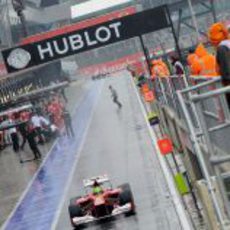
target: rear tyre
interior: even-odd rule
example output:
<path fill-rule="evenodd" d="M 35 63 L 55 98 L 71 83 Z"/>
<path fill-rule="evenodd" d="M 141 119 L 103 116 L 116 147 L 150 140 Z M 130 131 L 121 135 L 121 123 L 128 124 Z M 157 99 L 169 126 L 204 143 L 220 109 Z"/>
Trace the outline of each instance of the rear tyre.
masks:
<path fill-rule="evenodd" d="M 135 206 L 132 192 L 129 184 L 127 183 L 125 184 L 124 184 L 118 187 L 122 189 L 121 195 L 120 193 L 119 198 L 119 203 L 121 206 L 127 204 L 127 203 L 131 203 L 132 209 L 128 212 L 125 214 L 130 215 L 136 214 L 135 213 Z"/>
<path fill-rule="evenodd" d="M 68 207 L 69 211 L 70 219 L 72 226 L 76 229 L 80 229 L 80 226 L 76 226 L 73 222 L 72 219 L 75 217 L 80 217 L 84 215 L 82 208 L 78 205 L 77 206 L 76 201 L 81 197 L 74 197 L 76 198 L 72 198 L 70 201 L 69 208 Z"/>

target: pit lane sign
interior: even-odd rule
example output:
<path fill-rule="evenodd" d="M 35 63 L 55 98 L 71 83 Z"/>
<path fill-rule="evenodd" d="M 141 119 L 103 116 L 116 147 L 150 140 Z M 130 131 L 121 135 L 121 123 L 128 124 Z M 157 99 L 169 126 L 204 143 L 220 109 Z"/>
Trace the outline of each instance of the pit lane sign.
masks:
<path fill-rule="evenodd" d="M 86 51 L 104 46 L 138 36 L 164 28 L 169 27 L 170 23 L 167 14 L 167 7 L 164 6 L 159 7 L 114 20 L 83 29 L 70 32 L 37 42 L 23 45 L 2 51 L 3 58 L 7 69 L 8 73 L 12 73 L 55 60 Z"/>

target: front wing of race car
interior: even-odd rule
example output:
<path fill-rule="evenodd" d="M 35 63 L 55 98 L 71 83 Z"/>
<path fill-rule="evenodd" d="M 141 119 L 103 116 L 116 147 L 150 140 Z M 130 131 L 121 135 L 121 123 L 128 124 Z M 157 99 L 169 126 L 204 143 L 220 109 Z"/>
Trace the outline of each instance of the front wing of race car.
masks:
<path fill-rule="evenodd" d="M 76 226 L 89 223 L 95 221 L 107 218 L 114 216 L 115 216 L 132 211 L 133 207 L 132 203 L 128 203 L 122 206 L 119 206 L 115 208 L 114 209 L 110 215 L 108 215 L 98 218 L 96 218 L 90 215 L 88 215 L 81 217 L 76 217 L 72 218 L 72 221 L 75 226 Z"/>

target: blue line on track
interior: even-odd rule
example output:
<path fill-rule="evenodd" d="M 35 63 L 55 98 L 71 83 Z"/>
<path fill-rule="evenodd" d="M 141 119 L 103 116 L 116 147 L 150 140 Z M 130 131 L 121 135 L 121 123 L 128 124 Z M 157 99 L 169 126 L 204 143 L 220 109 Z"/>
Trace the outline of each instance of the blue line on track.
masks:
<path fill-rule="evenodd" d="M 34 179 L 29 189 L 11 217 L 7 220 L 4 230 L 49 230 L 51 226 L 60 201 L 62 197 L 69 174 L 75 162 L 77 153 L 82 141 L 86 127 L 89 121 L 92 110 L 99 96 L 99 90 L 102 86 L 101 82 L 97 82 L 92 86 L 90 91 L 78 107 L 73 118 L 73 125 L 75 133 L 75 137 L 72 139 L 65 136 L 60 138 L 50 152 L 45 162 Z"/>

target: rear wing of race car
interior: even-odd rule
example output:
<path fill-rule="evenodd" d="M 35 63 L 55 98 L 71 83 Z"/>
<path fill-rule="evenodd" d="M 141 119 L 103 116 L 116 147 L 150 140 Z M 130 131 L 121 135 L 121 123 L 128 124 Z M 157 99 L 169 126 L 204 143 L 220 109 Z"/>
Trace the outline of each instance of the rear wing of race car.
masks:
<path fill-rule="evenodd" d="M 109 182 L 110 184 L 110 181 L 107 175 L 103 175 L 101 176 L 93 177 L 89 179 L 85 179 L 83 180 L 83 184 L 85 188 L 90 187 L 92 187 L 93 186 L 95 181 L 97 181 L 98 184 L 104 184 L 105 182 Z"/>

